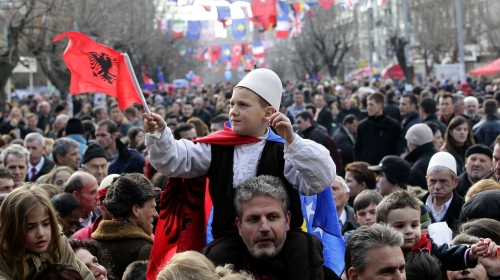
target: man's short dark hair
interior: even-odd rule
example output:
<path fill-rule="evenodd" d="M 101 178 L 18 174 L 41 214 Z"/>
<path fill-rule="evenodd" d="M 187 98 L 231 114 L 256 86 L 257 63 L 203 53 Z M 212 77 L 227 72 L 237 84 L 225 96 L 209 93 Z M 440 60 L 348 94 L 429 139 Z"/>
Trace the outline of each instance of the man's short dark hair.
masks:
<path fill-rule="evenodd" d="M 387 100 L 392 100 L 396 95 L 396 93 L 393 89 L 392 91 L 389 91 L 386 96 L 387 98 Z"/>
<path fill-rule="evenodd" d="M 367 99 L 367 100 L 371 100 L 375 101 L 375 103 L 379 104 L 383 104 L 384 102 L 384 95 L 382 93 L 378 92 L 375 93 L 371 94 L 370 94 Z"/>
<path fill-rule="evenodd" d="M 311 125 L 314 121 L 313 117 L 309 112 L 305 111 L 302 112 L 296 115 L 296 118 L 300 117 L 304 120 L 309 120 L 311 123 Z"/>
<path fill-rule="evenodd" d="M 498 90 L 494 93 L 493 98 L 493 99 L 499 103 L 500 103 L 500 90 Z"/>
<path fill-rule="evenodd" d="M 493 100 L 487 100 L 486 102 L 485 100 L 483 107 L 484 105 L 484 110 L 486 115 L 497 115 L 498 108 L 497 103 Z"/>
<path fill-rule="evenodd" d="M 311 104 L 306 104 L 305 109 L 308 110 L 306 109 L 311 109 L 313 112 L 313 114 L 316 114 L 316 109 L 315 105 Z"/>
<path fill-rule="evenodd" d="M 186 106 L 184 105 L 189 105 L 193 107 L 194 107 L 194 104 L 191 102 L 185 102 L 182 107 Z"/>
<path fill-rule="evenodd" d="M 417 106 L 418 104 L 418 99 L 414 94 L 410 93 L 406 93 L 401 96 L 401 98 L 408 98 L 410 102 L 410 104 L 413 104 Z"/>
<path fill-rule="evenodd" d="M 229 120 L 229 118 L 228 114 L 223 113 L 218 115 L 217 115 L 211 119 L 210 123 L 213 124 L 222 124 L 222 125 Z"/>
<path fill-rule="evenodd" d="M 358 120 L 358 119 L 355 115 L 351 114 L 349 114 L 345 116 L 342 122 L 342 125 L 351 124 L 356 120 Z"/>
<path fill-rule="evenodd" d="M 13 179 L 13 178 L 10 173 L 7 172 L 7 171 L 4 167 L 0 167 L 0 179 Z"/>
<path fill-rule="evenodd" d="M 101 120 L 97 125 L 97 127 L 107 126 L 107 132 L 111 134 L 112 134 L 118 131 L 117 126 L 112 120 L 106 119 L 105 120 Z"/>
<path fill-rule="evenodd" d="M 455 101 L 455 97 L 453 96 L 454 95 L 448 92 L 444 92 L 446 93 L 442 93 L 439 97 L 439 100 L 444 99 L 448 99 L 446 98 L 452 99 L 452 102 L 454 105 Z"/>
<path fill-rule="evenodd" d="M 118 103 L 112 103 L 110 106 L 110 110 L 116 108 L 120 109 L 119 108 L 119 107 Z"/>
<path fill-rule="evenodd" d="M 127 266 L 127 267 L 123 274 L 122 280 L 131 280 L 142 279 L 146 279 L 146 273 L 148 265 L 148 261 L 135 261 L 131 263 Z"/>
<path fill-rule="evenodd" d="M 133 117 L 137 117 L 138 112 L 136 108 L 133 106 L 129 106 L 131 107 L 126 108 L 124 111 L 125 114 L 129 114 L 133 116 Z"/>
<path fill-rule="evenodd" d="M 364 190 L 358 194 L 354 200 L 353 205 L 354 213 L 357 214 L 357 212 L 364 209 L 368 207 L 372 204 L 375 204 L 376 206 L 381 202 L 383 198 L 381 194 L 376 190 L 372 190 L 368 189 Z"/>
<path fill-rule="evenodd" d="M 78 210 L 82 211 L 82 207 L 80 203 L 76 197 L 69 193 L 64 192 L 66 193 L 60 193 L 54 196 L 50 199 L 50 201 L 55 211 L 56 210 L 59 214 L 62 219 L 63 219 L 67 216 L 71 215 L 71 214 L 74 210 Z"/>
<path fill-rule="evenodd" d="M 296 95 L 300 95 L 305 96 L 305 94 L 301 91 L 297 91 L 294 93 L 294 97 Z"/>
<path fill-rule="evenodd" d="M 108 111 L 107 110 L 105 107 L 101 106 L 97 106 L 93 108 L 93 117 L 96 117 L 97 114 L 101 114 L 103 110 L 104 111 Z"/>
<path fill-rule="evenodd" d="M 441 271 L 441 264 L 439 260 L 434 256 L 430 254 L 418 252 L 410 252 L 405 256 L 405 260 L 406 266 L 405 265 L 406 279 L 409 280 L 432 279 L 435 280 L 446 280 L 445 276 L 446 274 Z"/>
<path fill-rule="evenodd" d="M 429 97 L 428 97 L 421 99 L 419 107 L 421 107 L 425 113 L 425 114 L 430 115 L 431 115 L 435 114 L 437 105 L 435 100 Z"/>
<path fill-rule="evenodd" d="M 174 135 L 174 139 L 179 140 L 181 139 L 180 133 L 183 132 L 188 131 L 192 129 L 196 129 L 194 125 L 190 123 L 180 123 L 175 129 L 173 133 Z"/>

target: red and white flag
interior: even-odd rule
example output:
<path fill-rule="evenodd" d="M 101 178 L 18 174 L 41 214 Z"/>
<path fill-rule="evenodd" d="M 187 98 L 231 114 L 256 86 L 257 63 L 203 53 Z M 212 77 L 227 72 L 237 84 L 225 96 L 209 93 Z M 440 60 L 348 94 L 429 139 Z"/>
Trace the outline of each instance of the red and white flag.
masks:
<path fill-rule="evenodd" d="M 265 53 L 263 44 L 261 43 L 263 42 L 256 42 L 252 44 L 252 52 L 255 58 L 261 58 L 265 57 Z"/>
<path fill-rule="evenodd" d="M 203 20 L 202 23 L 202 28 L 201 32 L 200 37 L 201 40 L 210 41 L 212 41 L 216 39 L 215 34 L 215 20 Z"/>
<path fill-rule="evenodd" d="M 242 45 L 240 44 L 235 44 L 231 46 L 232 59 L 231 57 L 232 65 L 232 69 L 237 69 L 238 65 L 238 64 L 241 60 L 242 54 Z"/>
<path fill-rule="evenodd" d="M 116 98 L 120 109 L 124 109 L 135 103 L 143 104 L 140 95 L 134 84 L 134 78 L 128 68 L 124 54 L 96 42 L 84 34 L 77 32 L 67 32 L 57 36 L 53 41 L 55 42 L 65 37 L 69 39 L 68 45 L 63 54 L 63 58 L 71 73 L 70 94 L 77 94 L 91 92 L 100 92 Z"/>

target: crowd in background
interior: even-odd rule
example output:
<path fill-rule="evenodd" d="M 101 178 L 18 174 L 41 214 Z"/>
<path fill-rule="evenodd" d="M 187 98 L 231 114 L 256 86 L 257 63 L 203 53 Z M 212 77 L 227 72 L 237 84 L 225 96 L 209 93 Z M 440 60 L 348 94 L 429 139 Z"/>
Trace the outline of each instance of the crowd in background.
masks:
<path fill-rule="evenodd" d="M 386 224 L 405 235 L 404 226 L 391 224 L 390 210 L 407 209 L 418 212 L 416 223 L 425 233 L 429 225 L 442 222 L 454 233 L 453 245 L 483 246 L 483 238 L 489 238 L 490 246 L 500 243 L 500 118 L 500 79 L 488 80 L 485 76 L 458 83 L 428 79 L 408 92 L 404 91 L 404 81 L 385 80 L 336 82 L 330 81 L 284 81 L 280 112 L 289 118 L 297 135 L 321 144 L 328 149 L 337 167 L 337 176 L 331 186 L 335 199 L 336 212 L 347 247 L 344 279 L 383 279 L 365 275 L 358 277 L 367 271 L 353 260 L 362 258 L 355 255 L 363 239 L 373 240 L 377 234 L 391 235 L 395 231 L 387 227 L 366 228 L 378 223 Z M 24 279 L 34 276 L 43 279 L 143 279 L 154 238 L 154 222 L 158 217 L 158 200 L 169 179 L 150 164 L 143 119 L 144 108 L 138 103 L 121 111 L 114 98 L 98 93 L 73 95 L 72 103 L 63 102 L 55 95 L 28 96 L 24 99 L 13 98 L 0 113 L 0 146 L 1 150 L 0 187 L 0 242 L 7 245 L 0 252 L 0 274 L 16 275 L 12 279 Z M 234 84 L 223 82 L 218 84 L 176 89 L 174 94 L 158 91 L 144 92 L 150 110 L 163 118 L 175 139 L 194 140 L 224 129 L 230 113 Z M 463 257 L 463 251 L 443 251 L 432 245 L 432 255 L 420 256 L 408 252 L 396 236 L 393 241 L 382 245 L 402 247 L 406 258 L 406 279 L 422 279 L 423 273 L 432 279 L 459 279 L 465 275 L 473 279 L 494 279 L 497 274 L 487 260 L 470 252 L 470 261 L 476 265 L 467 268 L 449 265 L 450 259 Z M 252 279 L 251 274 L 232 272 L 230 266 L 216 267 L 202 255 L 194 252 L 187 252 L 176 256 L 157 279 L 183 279 L 170 277 L 168 269 L 194 269 L 185 263 L 196 261 L 206 278 L 211 272 L 218 279 Z M 30 238 L 38 226 L 45 235 L 42 239 Z M 387 207 L 385 217 L 379 217 L 381 205 Z M 31 253 L 14 251 L 19 244 Z M 398 267 L 388 273 L 404 275 Z M 49 267 L 39 259 L 51 259 Z M 406 203 L 403 207 L 390 199 Z"/>

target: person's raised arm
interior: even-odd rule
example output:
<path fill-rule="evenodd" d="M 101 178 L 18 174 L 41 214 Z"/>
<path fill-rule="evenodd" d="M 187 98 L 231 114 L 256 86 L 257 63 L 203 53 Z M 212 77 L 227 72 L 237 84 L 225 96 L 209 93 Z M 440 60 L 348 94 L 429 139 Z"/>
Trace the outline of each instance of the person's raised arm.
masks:
<path fill-rule="evenodd" d="M 166 176 L 170 176 L 176 178 L 195 178 L 206 174 L 210 166 L 211 158 L 211 146 L 207 144 L 201 143 L 196 144 L 191 141 L 183 139 L 179 140 L 175 140 L 170 129 L 166 126 L 166 122 L 158 114 L 153 113 L 149 114 L 144 114 L 143 126 L 147 133 L 146 138 L 146 145 L 149 151 L 151 165 L 162 174 Z"/>

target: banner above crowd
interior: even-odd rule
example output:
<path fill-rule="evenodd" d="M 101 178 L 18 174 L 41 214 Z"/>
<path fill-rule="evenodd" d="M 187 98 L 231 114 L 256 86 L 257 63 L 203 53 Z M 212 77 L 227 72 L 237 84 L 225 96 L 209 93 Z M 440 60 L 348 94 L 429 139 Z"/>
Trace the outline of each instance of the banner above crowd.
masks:
<path fill-rule="evenodd" d="M 166 18 L 158 21 L 158 31 L 165 36 L 169 35 L 192 40 L 201 40 L 208 41 L 215 40 L 215 32 L 216 20 L 222 23 L 223 28 L 226 28 L 230 21 L 231 28 L 226 31 L 232 35 L 232 38 L 239 39 L 245 37 L 249 24 L 253 24 L 258 31 L 263 32 L 275 30 L 276 38 L 287 38 L 298 37 L 301 33 L 304 27 L 306 14 L 311 17 L 315 17 L 312 7 L 317 6 L 329 10 L 335 2 L 334 0 L 314 0 L 305 1 L 295 0 L 291 1 L 279 0 L 241 0 L 215 1 L 208 5 L 207 2 L 189 0 L 184 2 L 184 6 L 197 4 L 202 7 L 208 12 L 217 12 L 217 19 L 207 20 L 189 20 L 173 18 Z M 338 5 L 346 9 L 353 9 L 358 0 L 337 0 Z M 169 0 L 179 5 L 178 0 Z"/>

